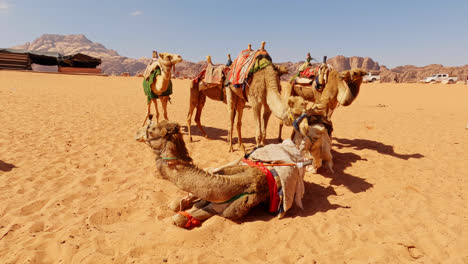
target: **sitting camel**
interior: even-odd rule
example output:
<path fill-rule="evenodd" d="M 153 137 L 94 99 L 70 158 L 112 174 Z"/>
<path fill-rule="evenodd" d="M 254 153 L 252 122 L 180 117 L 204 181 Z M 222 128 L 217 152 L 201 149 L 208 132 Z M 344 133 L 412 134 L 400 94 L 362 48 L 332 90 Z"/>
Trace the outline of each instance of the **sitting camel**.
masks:
<path fill-rule="evenodd" d="M 162 178 L 172 182 L 181 189 L 191 193 L 200 199 L 193 208 L 186 212 L 180 212 L 173 217 L 174 223 L 181 227 L 189 227 L 216 214 L 227 218 L 236 219 L 245 216 L 250 209 L 262 202 L 270 200 L 270 212 L 277 212 L 281 218 L 294 203 L 302 208 L 302 199 L 304 192 L 304 177 L 303 160 L 300 152 L 290 140 L 282 144 L 270 145 L 252 152 L 249 158 L 242 160 L 252 166 L 240 165 L 240 159 L 217 169 L 210 173 L 203 170 L 194 165 L 183 140 L 183 136 L 177 123 L 166 121 L 156 124 L 151 122 L 148 126 L 139 130 L 136 137 L 138 141 L 145 142 L 150 146 L 156 155 L 156 168 Z M 275 167 L 276 173 L 271 172 L 269 176 L 265 171 L 265 167 L 257 162 L 260 158 L 275 163 L 284 163 L 279 166 Z M 171 205 L 177 211 L 191 207 L 197 198 L 191 197 Z M 264 166 L 273 166 L 271 163 Z"/>
<path fill-rule="evenodd" d="M 234 121 L 237 109 L 238 115 L 237 122 L 238 144 L 240 149 L 245 152 L 245 147 L 243 146 L 241 132 L 243 109 L 247 99 L 252 106 L 254 118 L 256 125 L 256 146 L 259 147 L 265 145 L 266 131 L 268 122 L 272 112 L 278 118 L 289 124 L 290 120 L 288 119 L 287 106 L 280 94 L 281 87 L 280 84 L 280 76 L 288 72 L 286 67 L 274 65 L 264 49 L 265 42 L 262 42 L 262 46 L 257 52 L 262 54 L 265 57 L 257 60 L 258 65 L 264 65 L 250 75 L 242 84 L 245 85 L 245 89 L 238 87 L 232 83 L 228 85 L 229 89 L 226 89 L 226 95 L 230 120 L 230 126 L 228 136 L 229 148 L 229 152 L 233 152 L 232 141 L 232 136 Z M 236 63 L 245 53 L 252 52 L 249 43 L 249 48 L 241 53 L 234 63 L 231 70 L 230 75 L 235 74 L 234 69 Z M 263 106 L 263 119 L 260 115 Z"/>
<path fill-rule="evenodd" d="M 205 138 L 209 138 L 208 137 L 201 124 L 201 114 L 206 101 L 206 97 L 216 101 L 221 101 L 226 103 L 226 98 L 224 86 L 224 82 L 231 63 L 231 58 L 229 53 L 228 55 L 228 61 L 226 65 L 212 65 L 211 57 L 207 55 L 207 65 L 197 77 L 192 80 L 190 88 L 190 93 L 189 110 L 187 116 L 187 125 L 190 142 L 192 142 L 191 127 L 191 121 L 193 112 L 196 107 L 197 110 L 195 116 L 195 122 Z M 208 78 L 211 80 L 207 80 L 207 71 L 213 72 L 212 76 L 216 71 L 221 74 L 221 78 Z"/>
<path fill-rule="evenodd" d="M 144 79 L 143 84 L 145 94 L 147 97 L 148 111 L 143 125 L 145 124 L 150 114 L 151 103 L 154 103 L 156 114 L 156 121 L 159 122 L 159 114 L 157 104 L 157 99 L 160 99 L 162 104 L 164 119 L 168 121 L 167 110 L 167 104 L 169 100 L 169 97 L 172 93 L 172 87 L 171 76 L 173 67 L 178 63 L 182 61 L 182 57 L 180 55 L 167 53 L 159 53 L 159 58 L 147 66 L 143 75 Z"/>
<path fill-rule="evenodd" d="M 312 166 L 306 168 L 314 173 L 322 166 L 322 160 L 326 163 L 328 168 L 331 173 L 334 173 L 333 166 L 333 158 L 331 151 L 332 142 L 327 129 L 328 123 L 325 119 L 326 118 L 312 109 L 306 109 L 307 103 L 302 97 L 296 96 L 291 96 L 288 101 L 291 115 L 294 120 L 293 125 L 294 129 L 291 138 L 295 144 L 299 149 L 304 157 L 313 161 Z"/>
<path fill-rule="evenodd" d="M 321 64 L 319 72 L 324 74 L 319 74 L 316 80 L 310 85 L 303 85 L 292 82 L 283 90 L 282 95 L 285 100 L 291 96 L 301 96 L 306 100 L 314 103 L 313 109 L 325 116 L 328 121 L 330 126 L 328 131 L 331 136 L 331 117 L 335 108 L 339 105 L 348 106 L 355 100 L 358 95 L 363 78 L 367 73 L 363 70 L 358 68 L 345 71 L 340 73 L 327 66 L 329 65 Z M 279 133 L 278 138 L 281 142 L 282 123 L 281 121 L 279 128 Z M 316 83 L 318 79 L 319 84 Z"/>

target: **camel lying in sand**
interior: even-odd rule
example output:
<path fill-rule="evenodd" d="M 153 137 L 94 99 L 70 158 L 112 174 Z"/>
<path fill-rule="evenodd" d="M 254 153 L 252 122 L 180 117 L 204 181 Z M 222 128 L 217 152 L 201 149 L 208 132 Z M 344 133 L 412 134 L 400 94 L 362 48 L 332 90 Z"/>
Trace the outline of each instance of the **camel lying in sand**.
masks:
<path fill-rule="evenodd" d="M 304 177 L 303 158 L 300 152 L 290 140 L 283 144 L 269 145 L 251 153 L 248 162 L 254 162 L 260 158 L 273 163 L 288 163 L 283 166 L 275 167 L 278 177 L 270 176 L 269 180 L 266 174 L 258 165 L 246 166 L 241 164 L 241 159 L 219 168 L 210 173 L 203 170 L 194 165 L 185 145 L 179 124 L 173 122 L 163 121 L 157 124 L 151 122 L 147 127 L 138 131 L 136 137 L 138 141 L 145 142 L 150 146 L 156 155 L 156 167 L 161 177 L 172 182 L 182 190 L 192 193 L 195 196 L 172 204 L 172 208 L 177 211 L 186 209 L 195 203 L 194 207 L 187 211 L 176 214 L 173 218 L 175 224 L 182 227 L 190 227 L 216 214 L 227 218 L 236 219 L 245 216 L 250 209 L 262 202 L 269 201 L 276 201 L 276 204 L 270 203 L 270 212 L 277 212 L 279 217 L 283 216 L 294 202 L 302 208 L 302 198 L 304 191 L 303 175 Z M 282 200 L 278 197 L 283 192 Z"/>
<path fill-rule="evenodd" d="M 341 73 L 331 69 L 324 69 L 329 66 L 322 64 L 322 72 L 326 72 L 326 78 L 323 76 L 318 76 L 322 86 L 320 89 L 316 89 L 316 82 L 312 85 L 307 86 L 291 83 L 282 91 L 282 95 L 285 100 L 291 96 L 301 96 L 306 100 L 314 103 L 313 109 L 317 112 L 322 113 L 330 122 L 333 112 L 338 105 L 348 106 L 355 100 L 358 95 L 363 76 L 367 74 L 363 69 L 353 69 L 341 72 Z M 281 141 L 281 133 L 283 124 L 280 122 L 278 139 Z M 329 131 L 330 135 L 333 131 Z"/>
<path fill-rule="evenodd" d="M 143 75 L 144 79 L 144 90 L 147 97 L 148 109 L 146 117 L 143 125 L 145 124 L 150 114 L 151 103 L 154 103 L 156 114 L 156 121 L 159 122 L 159 113 L 157 103 L 157 99 L 160 99 L 162 105 L 164 118 L 166 120 L 168 120 L 167 111 L 167 104 L 169 100 L 169 95 L 172 94 L 172 85 L 171 80 L 172 70 L 175 65 L 176 64 L 182 61 L 182 57 L 180 55 L 167 53 L 159 53 L 159 59 L 147 66 Z M 154 81 L 147 82 L 153 76 Z M 145 82 L 148 87 L 145 87 Z"/>
<path fill-rule="evenodd" d="M 305 158 L 313 160 L 312 166 L 307 167 L 308 171 L 315 173 L 322 165 L 322 161 L 326 163 L 327 167 L 331 173 L 334 173 L 333 166 L 333 158 L 331 152 L 332 143 L 327 128 L 328 123 L 323 116 L 311 109 L 307 109 L 307 102 L 302 97 L 296 96 L 289 97 L 288 103 L 291 115 L 294 120 L 293 125 L 294 129 L 291 138 L 300 151 Z"/>

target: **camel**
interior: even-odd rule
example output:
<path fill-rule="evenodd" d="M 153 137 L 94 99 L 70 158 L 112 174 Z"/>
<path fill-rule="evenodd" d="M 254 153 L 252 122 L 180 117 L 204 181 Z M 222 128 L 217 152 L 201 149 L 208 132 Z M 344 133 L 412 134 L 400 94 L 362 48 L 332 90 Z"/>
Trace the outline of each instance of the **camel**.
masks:
<path fill-rule="evenodd" d="M 184 191 L 191 192 L 193 196 L 171 204 L 172 209 L 176 211 L 185 209 L 194 205 L 188 212 L 180 212 L 173 217 L 173 221 L 177 226 L 186 227 L 207 219 L 215 214 L 232 219 L 238 219 L 247 214 L 249 210 L 260 203 L 271 199 L 270 184 L 276 184 L 277 188 L 284 187 L 282 200 L 278 197 L 276 207 L 270 207 L 270 212 L 279 212 L 279 217 L 283 216 L 292 205 L 293 201 L 302 208 L 302 198 L 304 191 L 303 179 L 304 175 L 303 165 L 289 166 L 292 164 L 282 164 L 287 166 L 276 167 L 289 173 L 288 177 L 295 181 L 290 186 L 294 188 L 287 188 L 287 184 L 283 186 L 282 180 L 277 177 L 268 180 L 261 168 L 254 166 L 239 165 L 240 159 L 217 169 L 210 173 L 201 169 L 194 165 L 184 142 L 180 127 L 177 123 L 164 120 L 158 124 L 151 121 L 146 128 L 142 128 L 137 132 L 136 140 L 145 143 L 151 147 L 156 156 L 156 168 L 162 178 L 168 180 Z M 292 157 L 303 157 L 291 141 L 292 149 L 285 153 Z M 274 158 L 278 159 L 277 151 L 272 151 Z M 289 191 L 289 195 L 285 192 Z"/>
<path fill-rule="evenodd" d="M 200 80 L 199 81 L 197 76 L 196 79 L 192 80 L 190 88 L 190 93 L 189 110 L 187 116 L 187 125 L 190 142 L 192 142 L 191 127 L 191 121 L 194 109 L 197 109 L 195 116 L 195 121 L 202 134 L 205 138 L 209 138 L 207 134 L 204 130 L 201 124 L 201 117 L 202 111 L 206 101 L 206 97 L 216 101 L 220 101 L 226 103 L 226 97 L 224 87 L 225 76 L 224 75 L 220 83 L 206 83 L 204 79 Z M 231 58 L 229 53 L 228 55 L 228 62 L 225 67 L 230 66 Z M 207 55 L 207 64 L 211 64 L 211 57 Z M 237 107 L 244 107 L 244 105 L 239 104 L 238 106 L 236 103 L 237 111 L 241 110 Z"/>
<path fill-rule="evenodd" d="M 329 172 L 334 173 L 333 166 L 333 157 L 331 153 L 331 149 L 332 143 L 326 125 L 327 123 L 324 124 L 324 117 L 312 109 L 307 109 L 307 102 L 302 97 L 296 96 L 291 96 L 288 101 L 291 115 L 294 120 L 293 124 L 294 130 L 291 136 L 291 138 L 302 154 L 302 155 L 308 159 L 313 160 L 312 166 L 308 166 L 308 170 L 315 174 L 322 165 L 322 161 L 326 162 Z"/>
<path fill-rule="evenodd" d="M 280 83 L 280 76 L 288 72 L 285 66 L 277 66 L 270 62 L 266 67 L 252 74 L 250 78 L 246 81 L 245 94 L 252 107 L 254 118 L 256 125 L 256 147 L 265 146 L 266 131 L 267 125 L 272 112 L 278 118 L 289 124 L 286 104 L 282 99 L 280 92 L 281 88 Z M 232 141 L 232 136 L 234 121 L 236 113 L 235 107 L 238 113 L 237 122 L 238 144 L 240 149 L 245 153 L 245 148 L 242 142 L 241 130 L 242 124 L 243 107 L 246 102 L 242 88 L 236 88 L 231 83 L 226 90 L 226 95 L 230 120 L 230 125 L 228 134 L 229 152 L 233 152 Z M 260 51 L 264 51 L 265 42 L 263 42 Z M 263 119 L 260 115 L 263 106 Z M 250 43 L 249 48 L 250 51 Z"/>
<path fill-rule="evenodd" d="M 159 53 L 159 59 L 153 59 L 153 61 L 146 69 L 143 75 L 144 77 L 144 82 L 143 84 L 145 93 L 147 97 L 148 108 L 147 113 L 143 126 L 147 121 L 151 111 L 150 109 L 151 103 L 155 103 L 154 104 L 156 115 L 156 121 L 159 122 L 159 113 L 157 103 L 157 99 L 160 99 L 163 110 L 164 119 L 168 121 L 167 110 L 167 104 L 169 100 L 169 95 L 172 94 L 172 86 L 171 79 L 172 71 L 176 64 L 182 61 L 182 57 L 180 55 L 168 53 Z M 154 81 L 149 80 L 152 76 L 154 79 Z M 154 74 L 154 77 L 151 75 Z"/>
<path fill-rule="evenodd" d="M 285 101 L 291 96 L 301 96 L 306 100 L 314 103 L 312 108 L 317 112 L 319 112 L 327 118 L 331 127 L 331 116 L 338 105 L 349 106 L 357 98 L 363 78 L 367 73 L 363 70 L 358 68 L 341 72 L 331 69 L 326 70 L 323 68 L 329 67 L 323 63 L 320 67 L 324 69 L 323 72 L 328 71 L 327 76 L 320 76 L 320 81 L 324 87 L 320 89 L 315 89 L 316 82 L 311 86 L 307 86 L 291 83 L 282 91 L 282 95 Z M 282 122 L 280 122 L 278 140 L 281 140 Z M 331 135 L 332 129 L 328 129 L 329 134 Z"/>

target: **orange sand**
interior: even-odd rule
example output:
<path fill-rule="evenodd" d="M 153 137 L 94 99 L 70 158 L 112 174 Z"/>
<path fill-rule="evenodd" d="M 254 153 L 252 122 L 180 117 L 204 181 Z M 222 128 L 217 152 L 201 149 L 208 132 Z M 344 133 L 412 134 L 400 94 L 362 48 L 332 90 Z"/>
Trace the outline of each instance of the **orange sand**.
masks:
<path fill-rule="evenodd" d="M 153 153 L 147 146 L 134 140 L 134 134 L 144 118 L 146 107 L 140 78 L 84 76 L 0 71 L 0 263 L 162 263 L 264 263 L 449 263 L 468 263 L 467 205 L 468 145 L 468 85 L 364 84 L 359 97 L 353 105 L 337 109 L 334 118 L 335 129 L 333 142 L 335 175 L 320 169 L 320 174 L 306 173 L 306 191 L 303 210 L 293 207 L 285 219 L 279 220 L 267 212 L 265 206 L 260 206 L 238 223 L 216 216 L 203 223 L 202 227 L 189 231 L 173 226 L 170 217 L 174 214 L 166 208 L 169 200 L 186 195 L 170 183 L 156 177 Z M 197 128 L 193 127 L 195 142 L 187 145 L 194 160 L 201 168 L 218 166 L 240 156 L 241 152 L 228 153 L 226 140 L 228 123 L 225 104 L 208 100 L 201 119 L 212 140 L 202 138 Z M 175 80 L 172 102 L 169 106 L 169 118 L 185 125 L 188 106 L 189 80 Z M 243 131 L 247 147 L 253 147 L 255 131 L 251 109 L 245 110 Z M 268 131 L 269 143 L 276 143 L 278 120 L 272 116 Z"/>

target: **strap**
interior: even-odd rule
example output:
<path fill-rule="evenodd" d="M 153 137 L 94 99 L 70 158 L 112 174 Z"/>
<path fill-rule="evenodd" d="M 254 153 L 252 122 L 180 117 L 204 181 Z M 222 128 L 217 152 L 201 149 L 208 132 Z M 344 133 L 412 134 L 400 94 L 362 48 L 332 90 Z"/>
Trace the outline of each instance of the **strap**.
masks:
<path fill-rule="evenodd" d="M 200 221 L 195 218 L 191 215 L 185 211 L 179 211 L 177 213 L 187 218 L 188 220 L 184 227 L 187 228 L 197 227 L 201 225 Z"/>

